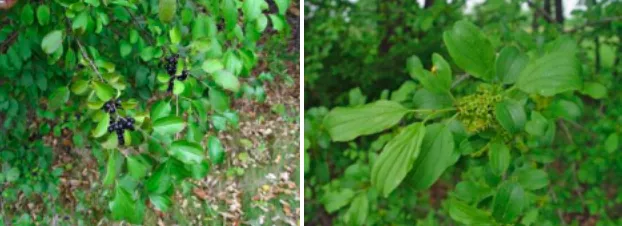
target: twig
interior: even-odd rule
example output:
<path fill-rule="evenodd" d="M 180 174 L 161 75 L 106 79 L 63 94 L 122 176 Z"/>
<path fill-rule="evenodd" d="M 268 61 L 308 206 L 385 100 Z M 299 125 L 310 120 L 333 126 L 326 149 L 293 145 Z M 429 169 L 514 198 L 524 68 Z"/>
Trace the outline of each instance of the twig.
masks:
<path fill-rule="evenodd" d="M 147 34 L 145 34 L 146 30 L 140 25 L 135 17 L 131 12 L 129 9 L 125 8 L 128 13 L 132 19 L 133 23 L 140 29 L 141 33 L 143 33 L 143 36 L 145 36 L 148 43 L 149 43 L 152 47 L 153 43 L 152 37 Z"/>
<path fill-rule="evenodd" d="M 561 225 L 565 226 L 566 224 L 565 219 L 564 221 L 563 215 L 560 208 L 557 208 L 556 211 L 558 216 L 560 220 Z M 551 196 L 552 199 L 557 205 L 558 201 L 556 194 L 553 192 L 551 187 L 549 187 L 549 191 L 548 191 Z"/>
<path fill-rule="evenodd" d="M 580 184 L 578 178 L 577 172 L 577 168 L 576 163 L 573 163 L 572 166 L 573 180 L 574 178 L 575 182 L 577 185 L 574 190 L 577 194 L 581 203 L 584 212 L 586 208 L 585 204 L 585 200 L 583 196 L 581 191 L 579 191 L 578 187 L 580 187 Z"/>
<path fill-rule="evenodd" d="M 615 21 L 619 21 L 622 20 L 622 16 L 617 16 L 619 17 L 610 17 L 604 18 L 600 20 L 594 21 L 589 21 L 582 25 L 569 30 L 565 31 L 565 33 L 572 33 L 582 29 L 586 27 L 603 23 L 607 23 Z"/>
<path fill-rule="evenodd" d="M 597 136 L 598 135 L 593 132 L 587 129 L 581 125 L 575 122 L 569 120 L 563 119 L 565 121 L 569 123 L 574 127 L 582 130 L 585 132 L 589 133 L 592 138 L 596 138 Z"/>
<path fill-rule="evenodd" d="M 558 121 L 560 125 L 564 131 L 568 140 L 571 144 L 574 144 L 574 141 L 569 131 L 567 126 L 565 125 L 564 121 L 560 120 Z"/>
<path fill-rule="evenodd" d="M 463 75 L 459 75 L 461 76 L 457 78 L 459 79 L 457 79 L 452 83 L 451 88 L 454 88 L 469 77 L 469 74 L 461 74 Z"/>
<path fill-rule="evenodd" d="M 527 1 L 527 2 L 529 6 L 537 11 L 538 13 L 539 14 L 545 17 L 549 23 L 554 21 L 556 20 L 552 17 L 546 12 L 541 8 L 540 8 L 534 3 L 530 0 Z"/>
<path fill-rule="evenodd" d="M 92 60 L 93 59 L 90 59 L 84 48 L 79 39 L 76 39 L 76 42 L 78 45 L 82 55 L 87 61 L 92 68 L 102 81 L 104 81 L 103 77 L 99 71 L 97 67 Z"/>

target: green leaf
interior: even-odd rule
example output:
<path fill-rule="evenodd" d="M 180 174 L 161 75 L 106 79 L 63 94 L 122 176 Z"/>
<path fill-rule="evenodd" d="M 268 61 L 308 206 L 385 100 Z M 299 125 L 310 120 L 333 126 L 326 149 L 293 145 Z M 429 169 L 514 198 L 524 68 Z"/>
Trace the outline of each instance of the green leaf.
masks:
<path fill-rule="evenodd" d="M 68 88 L 64 86 L 57 88 L 50 96 L 48 100 L 48 108 L 51 110 L 55 110 L 62 106 L 68 101 L 70 94 L 70 92 Z"/>
<path fill-rule="evenodd" d="M 169 209 L 172 204 L 172 201 L 170 197 L 162 195 L 150 195 L 149 197 L 150 201 L 154 206 L 154 207 L 160 211 L 165 212 Z"/>
<path fill-rule="evenodd" d="M 279 14 L 281 15 L 285 15 L 289 7 L 290 3 L 291 0 L 276 0 L 273 2 L 275 2 L 278 8 Z"/>
<path fill-rule="evenodd" d="M 376 102 L 360 106 L 352 107 L 338 107 L 331 110 L 325 118 L 323 122 L 331 137 L 335 141 L 348 141 L 360 136 L 373 134 L 390 128 L 397 124 L 409 110 L 397 103 L 385 100 L 381 100 Z"/>
<path fill-rule="evenodd" d="M 516 101 L 507 99 L 500 102 L 495 106 L 495 115 L 497 120 L 501 125 L 505 129 L 511 133 L 515 133 L 520 131 L 524 126 L 526 122 L 526 115 L 524 110 L 524 106 L 520 103 Z"/>
<path fill-rule="evenodd" d="M 451 85 L 451 70 L 448 65 L 440 55 L 434 53 L 433 60 L 435 64 L 434 68 L 435 72 L 431 72 L 424 69 L 418 57 L 414 56 L 410 57 L 407 62 L 407 67 L 412 78 L 416 79 L 421 82 L 426 89 L 433 92 L 437 94 L 444 94 L 448 93 Z M 437 71 L 436 67 L 440 67 L 440 71 Z"/>
<path fill-rule="evenodd" d="M 208 137 L 208 147 L 210 160 L 215 164 L 219 164 L 223 163 L 224 159 L 224 150 L 222 145 L 220 141 L 217 137 L 213 136 Z"/>
<path fill-rule="evenodd" d="M 169 32 L 169 36 L 172 44 L 178 44 L 181 42 L 182 36 L 180 28 L 178 26 L 174 26 Z"/>
<path fill-rule="evenodd" d="M 268 24 L 268 19 L 265 14 L 260 14 L 256 21 L 256 28 L 258 32 L 263 32 L 267 26 Z"/>
<path fill-rule="evenodd" d="M 37 9 L 37 16 L 39 24 L 43 26 L 48 24 L 49 22 L 50 14 L 50 10 L 48 6 L 44 4 L 41 4 Z"/>
<path fill-rule="evenodd" d="M 197 164 L 187 165 L 186 164 L 186 168 L 191 172 L 193 178 L 196 179 L 202 179 L 208 174 L 210 167 L 209 162 L 208 162 L 204 160 Z"/>
<path fill-rule="evenodd" d="M 31 25 L 34 21 L 34 10 L 32 6 L 33 5 L 27 4 L 22 8 L 22 11 L 20 15 L 21 17 L 21 22 L 26 25 Z"/>
<path fill-rule="evenodd" d="M 171 22 L 174 18 L 176 13 L 177 7 L 177 1 L 175 0 L 160 0 L 158 5 L 159 9 L 158 14 L 159 18 L 163 23 L 167 23 Z"/>
<path fill-rule="evenodd" d="M 496 79 L 504 84 L 512 84 L 516 82 L 521 72 L 525 67 L 529 61 L 529 57 L 525 54 L 521 53 L 516 47 L 512 46 L 507 46 L 502 49 L 498 56 L 496 60 Z"/>
<path fill-rule="evenodd" d="M 49 55 L 54 53 L 60 48 L 62 48 L 63 31 L 61 30 L 54 30 L 47 34 L 43 39 L 41 45 L 42 49 L 45 53 Z"/>
<path fill-rule="evenodd" d="M 581 92 L 584 94 L 588 95 L 594 99 L 601 99 L 607 97 L 607 88 L 603 85 L 599 83 L 595 82 L 586 82 L 584 85 L 583 89 Z"/>
<path fill-rule="evenodd" d="M 18 168 L 14 167 L 13 167 L 5 173 L 6 175 L 6 180 L 9 182 L 14 182 L 18 180 L 20 175 L 20 172 Z"/>
<path fill-rule="evenodd" d="M 373 166 L 371 173 L 371 183 L 377 189 L 379 193 L 386 197 L 400 184 L 407 174 L 412 168 L 414 162 L 419 154 L 423 138 L 426 133 L 426 127 L 421 123 L 414 123 L 405 128 L 385 146 L 382 152 L 378 157 Z"/>
<path fill-rule="evenodd" d="M 529 63 L 519 76 L 516 85 L 520 90 L 530 94 L 538 94 L 544 96 L 552 96 L 559 93 L 580 89 L 582 86 L 582 82 L 580 76 L 580 64 L 574 54 L 562 51 L 556 51 L 558 52 L 549 53 L 536 60 Z"/>
<path fill-rule="evenodd" d="M 138 224 L 142 223 L 143 219 L 143 215 L 140 209 L 142 208 L 137 208 L 137 202 L 132 199 L 132 195 L 118 184 L 115 188 L 115 195 L 113 199 L 109 204 L 109 207 L 112 214 L 112 218 L 116 220 L 126 220 L 133 224 Z"/>
<path fill-rule="evenodd" d="M 350 207 L 347 212 L 345 216 L 345 222 L 349 225 L 365 225 L 369 209 L 369 201 L 366 193 L 362 192 L 355 197 L 352 201 Z"/>
<path fill-rule="evenodd" d="M 176 95 L 180 95 L 185 89 L 185 84 L 182 82 L 178 80 L 174 80 L 173 89 L 173 94 Z"/>
<path fill-rule="evenodd" d="M 93 87 L 98 98 L 103 101 L 105 102 L 110 100 L 113 98 L 114 92 L 114 88 L 110 85 L 108 84 L 95 81 L 93 83 Z"/>
<path fill-rule="evenodd" d="M 185 128 L 186 124 L 182 118 L 175 116 L 166 116 L 168 117 L 163 117 L 158 119 L 153 122 L 153 130 L 158 133 L 165 135 L 175 134 L 180 132 Z"/>
<path fill-rule="evenodd" d="M 131 156 L 127 158 L 127 167 L 130 175 L 136 179 L 140 179 L 144 178 L 147 174 L 147 172 L 148 168 L 146 164 L 141 161 L 138 157 L 134 156 Z"/>
<path fill-rule="evenodd" d="M 351 189 L 340 189 L 339 191 L 335 191 L 331 190 L 324 194 L 320 200 L 320 201 L 324 206 L 324 207 L 328 213 L 333 213 L 338 210 L 350 203 L 355 194 Z"/>
<path fill-rule="evenodd" d="M 509 183 L 505 183 L 501 185 L 496 194 L 493 200 L 492 209 L 493 209 L 492 214 L 499 222 L 510 223 L 514 221 L 522 213 L 525 203 L 525 194 L 523 189 L 520 185 L 516 183 L 511 182 Z"/>
<path fill-rule="evenodd" d="M 613 133 L 609 135 L 605 141 L 605 142 L 604 146 L 606 151 L 610 154 L 611 154 L 616 150 L 618 149 L 619 143 L 619 138 L 617 134 L 615 133 Z"/>
<path fill-rule="evenodd" d="M 176 158 L 182 162 L 186 164 L 197 164 L 201 162 L 204 158 L 204 153 L 200 144 L 183 140 L 179 140 L 172 143 L 170 148 L 170 152 L 172 156 Z"/>
<path fill-rule="evenodd" d="M 412 98 L 414 92 L 417 88 L 417 84 L 410 80 L 403 83 L 398 90 L 393 91 L 391 94 L 390 100 L 395 102 L 410 101 Z M 366 97 L 362 93 L 359 87 L 350 91 L 350 102 L 352 106 L 360 105 L 364 104 Z M 352 101 L 354 100 L 360 100 L 358 101 Z"/>
<path fill-rule="evenodd" d="M 246 21 L 249 22 L 253 21 L 257 19 L 261 13 L 262 9 L 261 10 L 261 5 L 266 3 L 262 0 L 244 0 L 243 2 L 242 9 Z"/>
<path fill-rule="evenodd" d="M 454 153 L 454 141 L 452 133 L 444 123 L 437 123 L 428 126 L 427 131 L 421 145 L 421 151 L 412 168 L 411 175 L 411 180 L 410 187 L 421 190 L 429 188 L 440 176 L 445 170 L 449 166 L 454 163 L 452 156 Z"/>
<path fill-rule="evenodd" d="M 452 28 L 443 34 L 443 39 L 450 55 L 456 64 L 465 71 L 475 77 L 487 81 L 491 81 L 494 74 L 494 67 L 495 53 L 491 43 L 478 27 L 471 23 L 465 20 L 456 22 Z"/>
<path fill-rule="evenodd" d="M 527 122 L 525 126 L 525 131 L 529 134 L 533 136 L 538 137 L 543 136 L 547 128 L 548 124 L 548 123 L 547 119 L 538 112 L 536 111 L 532 111 L 531 113 L 531 117 L 530 121 Z"/>
<path fill-rule="evenodd" d="M 150 114 L 151 114 L 150 117 L 152 121 L 155 121 L 160 118 L 165 117 L 170 115 L 171 109 L 170 102 L 161 100 L 157 102 L 152 106 Z"/>
<path fill-rule="evenodd" d="M 452 106 L 452 101 L 451 97 L 447 93 L 443 94 L 437 94 L 427 90 L 428 89 L 420 89 L 415 92 L 413 99 L 414 106 L 418 109 L 440 109 L 447 108 Z"/>
<path fill-rule="evenodd" d="M 223 16 L 225 23 L 225 27 L 227 31 L 229 31 L 233 30 L 237 23 L 238 17 L 238 11 L 235 0 L 222 0 L 221 3 L 222 16 Z"/>
<path fill-rule="evenodd" d="M 120 44 L 120 53 L 121 57 L 124 57 L 130 54 L 132 50 L 132 45 L 131 45 L 125 41 L 121 41 Z"/>
<path fill-rule="evenodd" d="M 549 183 L 548 174 L 544 171 L 539 169 L 525 168 L 526 169 L 521 169 L 514 172 L 513 177 L 515 177 L 522 187 L 527 190 L 535 190 L 540 189 L 546 187 Z"/>
<path fill-rule="evenodd" d="M 287 23 L 285 17 L 280 15 L 270 14 L 269 15 L 270 20 L 272 23 L 274 31 L 275 30 L 280 32 L 284 30 L 286 26 Z"/>
<path fill-rule="evenodd" d="M 489 162 L 493 173 L 498 176 L 505 174 L 510 164 L 511 159 L 510 150 L 500 139 L 496 139 L 492 141 L 491 140 L 488 153 L 489 155 Z"/>
<path fill-rule="evenodd" d="M 88 81 L 80 79 L 75 81 L 74 81 L 70 87 L 72 92 L 78 95 L 83 94 L 88 90 Z"/>
<path fill-rule="evenodd" d="M 220 113 L 224 112 L 229 109 L 229 98 L 226 93 L 222 91 L 215 88 L 210 88 L 209 91 L 209 100 L 212 106 L 216 112 L 220 112 Z"/>
<path fill-rule="evenodd" d="M 113 184 L 115 180 L 115 178 L 117 174 L 117 168 L 119 164 L 122 164 L 118 161 L 119 155 L 119 151 L 115 150 L 109 150 L 109 154 L 106 167 L 106 174 L 103 180 L 103 185 L 107 186 Z"/>
<path fill-rule="evenodd" d="M 470 206 L 464 203 L 454 199 L 451 199 L 449 203 L 449 214 L 452 219 L 466 225 L 476 225 L 480 226 L 491 225 L 496 225 L 494 220 L 488 212 L 479 209 L 475 207 Z"/>
<path fill-rule="evenodd" d="M 205 61 L 204 61 L 202 65 L 202 69 L 207 73 L 211 73 L 210 74 L 220 70 L 224 69 L 224 66 L 222 62 L 218 59 L 209 59 Z"/>
<path fill-rule="evenodd" d="M 167 191 L 172 185 L 173 179 L 170 172 L 170 165 L 166 163 L 171 160 L 167 160 L 167 162 L 160 165 L 149 178 L 145 181 L 145 187 L 149 194 L 161 194 Z"/>
<path fill-rule="evenodd" d="M 229 71 L 227 70 L 221 70 L 217 71 L 213 74 L 214 80 L 218 85 L 227 90 L 229 90 L 233 92 L 238 92 L 240 87 L 240 84 L 238 78 Z"/>
<path fill-rule="evenodd" d="M 106 113 L 103 119 L 102 119 L 98 122 L 97 127 L 93 130 L 92 135 L 97 138 L 102 136 L 105 135 L 110 124 L 110 115 Z"/>

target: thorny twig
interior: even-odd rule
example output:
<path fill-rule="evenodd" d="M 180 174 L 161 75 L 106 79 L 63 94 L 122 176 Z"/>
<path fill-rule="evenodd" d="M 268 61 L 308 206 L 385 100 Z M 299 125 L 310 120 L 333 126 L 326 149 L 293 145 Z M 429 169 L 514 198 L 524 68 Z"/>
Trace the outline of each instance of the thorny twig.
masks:
<path fill-rule="evenodd" d="M 568 140 L 571 144 L 574 144 L 574 141 L 571 134 L 570 133 L 568 128 L 565 124 L 564 121 L 560 120 L 558 121 L 560 125 L 564 131 Z"/>

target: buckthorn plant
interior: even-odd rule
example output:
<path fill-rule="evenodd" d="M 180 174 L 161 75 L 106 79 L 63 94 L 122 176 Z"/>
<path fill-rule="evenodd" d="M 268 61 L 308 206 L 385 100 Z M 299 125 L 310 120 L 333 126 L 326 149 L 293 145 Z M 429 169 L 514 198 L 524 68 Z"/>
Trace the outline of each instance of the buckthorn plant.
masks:
<path fill-rule="evenodd" d="M 224 144 L 217 135 L 238 127 L 238 111 L 231 106 L 232 99 L 246 98 L 260 101 L 266 97 L 262 85 L 252 73 L 258 62 L 258 41 L 263 38 L 283 39 L 290 29 L 285 18 L 290 1 L 274 1 L 254 0 L 191 1 L 181 0 L 138 1 L 132 0 L 90 0 L 62 1 L 7 1 L 13 6 L 10 10 L 0 11 L 0 173 L 0 224 L 30 225 L 31 221 L 46 224 L 54 224 L 72 217 L 55 214 L 60 208 L 51 201 L 66 197 L 58 189 L 63 171 L 72 169 L 73 164 L 51 165 L 61 157 L 52 155 L 52 148 L 65 148 L 69 152 L 95 156 L 100 164 L 100 176 L 93 186 L 102 188 L 102 197 L 95 197 L 107 220 L 143 224 L 145 208 L 163 213 L 170 212 L 175 193 L 182 188 L 182 182 L 204 178 L 215 165 L 222 164 L 225 158 Z M 12 207 L 12 203 L 45 199 L 43 208 L 51 215 L 27 214 L 14 216 L 11 208 L 32 208 L 22 204 Z"/>
<path fill-rule="evenodd" d="M 427 1 L 423 4 L 402 2 L 380 3 L 361 2 L 339 5 L 336 9 L 323 7 L 322 1 L 312 1 L 308 21 L 323 29 L 310 29 L 306 34 L 306 73 L 315 76 L 306 80 L 305 147 L 305 223 L 311 225 L 331 223 L 335 225 L 616 225 L 622 223 L 620 186 L 622 182 L 614 176 L 621 173 L 622 156 L 618 140 L 622 133 L 620 107 L 621 40 L 622 22 L 622 4 L 615 1 L 587 1 L 586 8 L 573 11 L 572 17 L 565 17 L 558 7 L 552 15 L 551 4 L 561 6 L 561 1 L 485 1 L 467 13 L 461 11 L 464 1 Z M 347 68 L 359 67 L 363 74 L 349 74 Z M 337 37 L 351 36 L 337 40 L 324 34 L 333 34 Z M 332 84 L 326 80 L 338 80 L 338 87 Z M 521 2 L 530 8 L 521 11 Z M 339 64 L 333 64 L 335 58 L 340 58 Z"/>

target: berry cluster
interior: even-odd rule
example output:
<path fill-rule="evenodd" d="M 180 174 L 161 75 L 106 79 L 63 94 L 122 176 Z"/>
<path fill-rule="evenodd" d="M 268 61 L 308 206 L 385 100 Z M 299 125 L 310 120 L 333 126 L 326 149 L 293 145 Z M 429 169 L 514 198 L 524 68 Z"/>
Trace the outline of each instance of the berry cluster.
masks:
<path fill-rule="evenodd" d="M 480 85 L 477 89 L 476 93 L 463 97 L 457 101 L 456 107 L 459 114 L 459 119 L 463 124 L 469 133 L 476 133 L 492 127 L 496 127 L 495 110 L 495 105 L 502 100 L 501 91 L 500 87 L 496 87 L 484 85 Z"/>
<path fill-rule="evenodd" d="M 121 106 L 121 101 L 117 99 L 116 101 L 112 100 L 106 102 L 102 108 L 105 112 L 110 113 L 115 113 L 117 108 L 120 108 Z"/>
<path fill-rule="evenodd" d="M 119 144 L 122 145 L 124 144 L 124 130 L 128 130 L 132 131 L 136 128 L 134 128 L 134 124 L 135 120 L 134 119 L 130 117 L 126 117 L 126 118 L 121 117 L 120 119 L 119 117 L 119 121 L 117 121 L 113 119 L 112 120 L 108 128 L 108 132 L 113 132 L 114 130 L 117 134 Z"/>
<path fill-rule="evenodd" d="M 168 84 L 167 92 L 172 92 L 174 80 L 176 79 L 180 81 L 184 81 L 188 77 L 189 73 L 189 71 L 185 69 L 183 70 L 181 75 L 177 76 L 176 75 L 177 69 L 177 65 L 179 56 L 180 55 L 176 54 L 172 56 L 171 56 L 166 59 L 166 63 L 165 68 L 170 77 Z"/>

